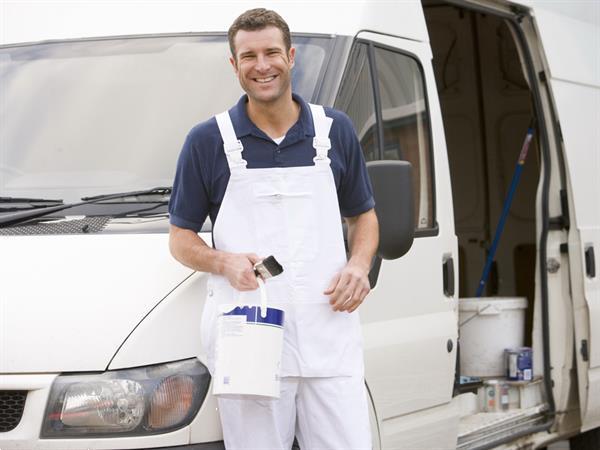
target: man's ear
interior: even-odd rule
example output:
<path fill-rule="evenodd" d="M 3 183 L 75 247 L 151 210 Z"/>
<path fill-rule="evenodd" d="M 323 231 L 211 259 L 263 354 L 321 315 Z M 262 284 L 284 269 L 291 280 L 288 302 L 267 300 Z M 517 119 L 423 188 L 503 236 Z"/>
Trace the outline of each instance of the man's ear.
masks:
<path fill-rule="evenodd" d="M 295 54 L 296 50 L 295 47 L 291 47 L 289 51 L 288 57 L 289 59 L 290 68 L 294 67 L 295 63 Z"/>
<path fill-rule="evenodd" d="M 232 66 L 236 75 L 238 74 L 238 71 L 236 59 L 232 56 L 229 59 L 230 63 Z"/>

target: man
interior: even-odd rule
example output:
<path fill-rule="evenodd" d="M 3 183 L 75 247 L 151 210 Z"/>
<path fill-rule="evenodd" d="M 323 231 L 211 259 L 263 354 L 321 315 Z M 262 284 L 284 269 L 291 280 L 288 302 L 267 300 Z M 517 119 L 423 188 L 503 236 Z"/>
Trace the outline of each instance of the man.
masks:
<path fill-rule="evenodd" d="M 280 400 L 217 399 L 227 449 L 289 449 L 296 434 L 302 450 L 371 448 L 359 318 L 356 311 L 369 292 L 368 271 L 379 240 L 373 198 L 358 140 L 348 117 L 339 111 L 309 104 L 291 91 L 291 73 L 295 55 L 288 26 L 276 12 L 255 8 L 238 17 L 229 30 L 230 62 L 246 95 L 228 112 L 198 125 L 189 133 L 180 156 L 169 209 L 171 215 L 170 248 L 174 257 L 188 267 L 211 274 L 202 322 L 204 344 L 207 349 L 209 368 L 214 371 L 214 339 L 217 304 L 235 302 L 242 291 L 252 301 L 258 286 L 253 265 L 271 253 L 283 264 L 284 273 L 266 282 L 270 301 L 285 311 Z M 213 223 L 214 249 L 209 247 L 197 233 L 208 215 Z M 339 211 L 348 223 L 350 258 L 346 258 Z"/>

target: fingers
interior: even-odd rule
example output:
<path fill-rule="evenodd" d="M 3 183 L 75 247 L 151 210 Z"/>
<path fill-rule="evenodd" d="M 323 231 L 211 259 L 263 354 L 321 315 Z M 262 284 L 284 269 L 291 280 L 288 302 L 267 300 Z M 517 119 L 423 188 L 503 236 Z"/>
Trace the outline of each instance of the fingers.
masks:
<path fill-rule="evenodd" d="M 262 258 L 257 255 L 253 253 L 248 253 L 244 255 L 250 260 L 250 261 L 253 265 L 261 261 L 264 258 Z"/>
<path fill-rule="evenodd" d="M 256 271 L 254 270 L 254 266 L 258 263 L 262 261 L 264 258 L 259 256 L 254 253 L 249 253 L 244 255 L 248 257 L 248 258 L 251 263 L 252 263 L 253 267 L 253 273 L 255 277 L 260 277 L 265 282 L 265 278 L 260 274 Z"/>
<path fill-rule="evenodd" d="M 334 311 L 344 311 L 347 303 L 356 300 L 355 293 L 357 281 L 353 277 L 346 273 L 343 273 L 334 291 L 330 297 L 330 303 Z"/>
<path fill-rule="evenodd" d="M 334 277 L 331 282 L 327 288 L 324 292 L 324 295 L 329 295 L 333 294 L 341 276 L 341 273 L 337 273 Z"/>
<path fill-rule="evenodd" d="M 258 284 L 257 280 L 256 275 L 251 264 L 250 268 L 243 271 L 238 279 L 238 286 L 233 286 L 237 289 L 241 291 L 245 291 L 254 290 L 258 288 Z"/>
<path fill-rule="evenodd" d="M 259 260 L 257 256 L 253 254 L 230 254 L 227 259 L 226 265 L 223 274 L 234 288 L 240 291 L 246 291 L 258 289 L 258 285 L 254 271 L 254 267 L 253 259 Z"/>
<path fill-rule="evenodd" d="M 367 295 L 370 291 L 370 287 L 367 275 L 364 271 L 358 269 L 347 265 L 340 274 L 336 275 L 328 288 L 323 294 L 330 295 L 330 303 L 334 311 L 346 311 L 350 313 L 356 310 L 364 300 Z"/>
<path fill-rule="evenodd" d="M 362 303 L 370 291 L 370 287 L 368 288 L 363 288 L 360 294 L 359 295 L 359 300 L 353 303 L 348 304 L 347 310 L 349 314 L 350 313 L 354 312 Z"/>

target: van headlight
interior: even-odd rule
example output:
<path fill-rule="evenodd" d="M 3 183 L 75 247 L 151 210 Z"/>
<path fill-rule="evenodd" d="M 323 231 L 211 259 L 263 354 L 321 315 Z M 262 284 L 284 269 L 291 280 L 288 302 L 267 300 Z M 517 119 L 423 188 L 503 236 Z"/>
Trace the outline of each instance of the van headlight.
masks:
<path fill-rule="evenodd" d="M 71 374 L 58 376 L 53 383 L 48 402 L 41 434 L 41 438 L 87 437 L 135 436 L 162 433 L 174 430 L 187 425 L 193 420 L 204 400 L 210 383 L 210 375 L 206 367 L 196 359 L 185 360 L 152 366 L 90 374 Z"/>

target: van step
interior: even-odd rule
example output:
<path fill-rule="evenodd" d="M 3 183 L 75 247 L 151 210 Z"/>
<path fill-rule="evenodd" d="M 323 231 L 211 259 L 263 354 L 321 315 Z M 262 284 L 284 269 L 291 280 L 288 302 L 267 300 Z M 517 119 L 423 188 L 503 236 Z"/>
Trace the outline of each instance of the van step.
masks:
<path fill-rule="evenodd" d="M 457 450 L 463 450 L 474 449 L 503 438 L 543 422 L 545 418 L 545 411 L 549 408 L 545 404 L 526 409 L 517 409 L 504 412 L 488 412 L 473 414 L 460 418 L 458 442 Z"/>

